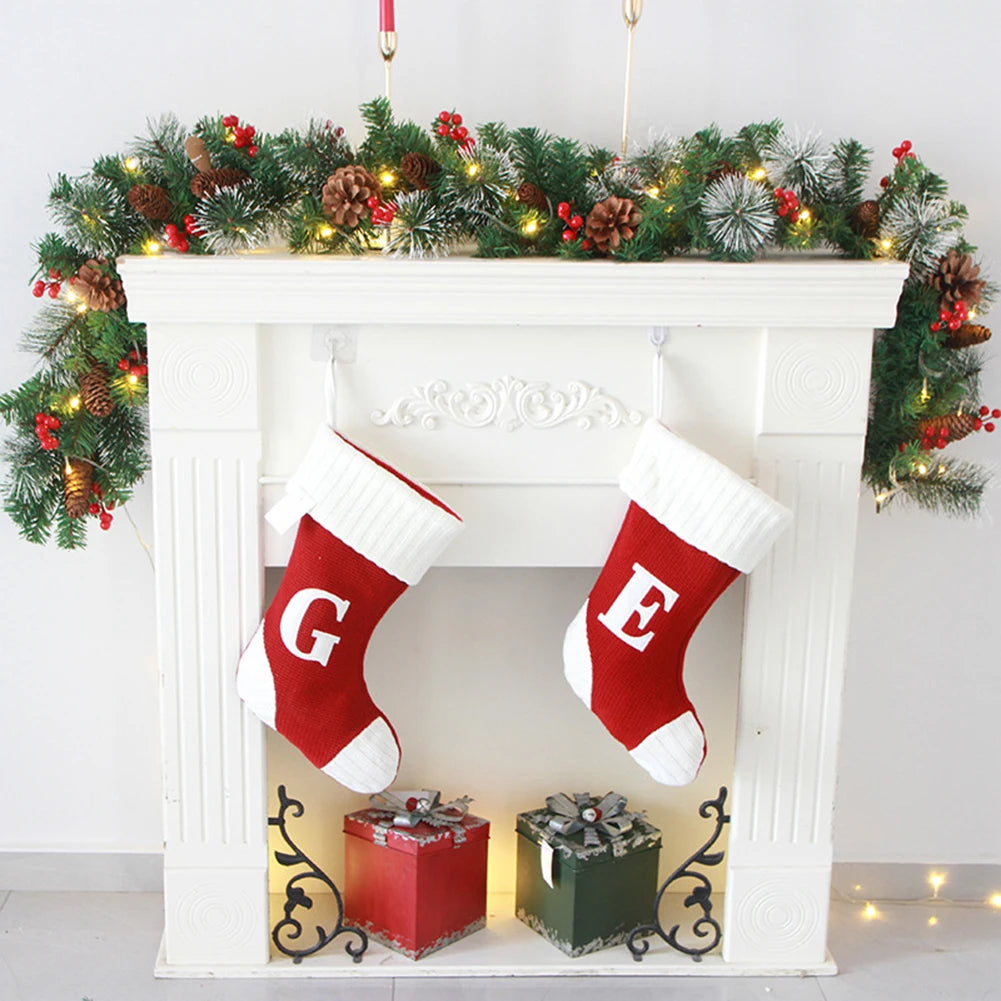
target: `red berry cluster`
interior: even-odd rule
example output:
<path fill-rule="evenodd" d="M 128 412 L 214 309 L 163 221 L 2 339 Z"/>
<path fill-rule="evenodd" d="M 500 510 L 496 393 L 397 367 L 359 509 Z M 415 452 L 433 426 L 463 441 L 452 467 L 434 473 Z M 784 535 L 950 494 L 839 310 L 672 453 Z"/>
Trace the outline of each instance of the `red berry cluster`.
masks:
<path fill-rule="evenodd" d="M 195 238 L 201 237 L 205 232 L 198 227 L 197 221 L 193 215 L 184 215 L 183 222 L 186 234 Z"/>
<path fill-rule="evenodd" d="M 911 152 L 912 146 L 911 141 L 904 139 L 900 145 L 892 150 L 892 155 L 896 158 L 898 165 L 903 163 L 905 159 L 916 159 L 916 155 Z"/>
<path fill-rule="evenodd" d="M 169 246 L 181 253 L 186 253 L 189 249 L 190 245 L 186 237 L 175 224 L 171 223 L 166 225 L 164 229 L 165 239 Z"/>
<path fill-rule="evenodd" d="M 929 451 L 933 448 L 941 449 L 945 448 L 949 441 L 949 428 L 943 425 L 937 429 L 929 429 L 928 433 L 922 438 L 920 446 L 922 450 Z M 935 435 L 934 439 L 931 434 Z"/>
<path fill-rule="evenodd" d="M 460 145 L 462 149 L 469 149 L 475 144 L 475 140 L 470 136 L 467 128 L 462 124 L 463 120 L 462 115 L 456 112 L 449 112 L 443 109 L 438 116 L 438 124 L 436 128 L 437 134 L 443 138 L 448 137 Z"/>
<path fill-rule="evenodd" d="M 964 301 L 958 300 L 951 311 L 944 307 L 940 310 L 939 320 L 930 324 L 930 329 L 936 333 L 946 327 L 951 331 L 957 331 L 969 317 L 969 309 Z"/>
<path fill-rule="evenodd" d="M 89 504 L 88 511 L 91 515 L 99 516 L 101 529 L 106 531 L 110 529 L 113 519 L 111 512 L 114 506 L 112 502 L 105 502 L 103 499 L 103 491 L 101 487 L 98 483 L 94 482 L 91 486 L 91 491 L 97 499 Z"/>
<path fill-rule="evenodd" d="M 42 296 L 47 290 L 50 298 L 56 299 L 60 293 L 62 277 L 61 271 L 53 267 L 49 272 L 49 277 L 52 281 L 48 283 L 41 279 L 35 282 L 32 288 L 32 293 L 36 298 Z"/>
<path fill-rule="evenodd" d="M 146 357 L 134 349 L 129 352 L 128 356 L 120 359 L 117 363 L 117 367 L 120 371 L 129 373 L 129 375 L 138 378 L 144 377 L 148 375 L 148 366 L 146 363 Z"/>
<path fill-rule="evenodd" d="M 35 432 L 38 437 L 43 450 L 50 451 L 58 448 L 60 442 L 50 433 L 61 428 L 61 422 L 58 417 L 44 412 L 37 412 L 35 416 Z"/>
<path fill-rule="evenodd" d="M 584 218 L 578 214 L 571 214 L 571 205 L 567 202 L 560 202 L 557 207 L 557 215 L 567 225 L 562 234 L 563 241 L 568 243 L 576 241 L 584 224 Z M 588 251 L 591 247 L 591 241 L 585 238 L 581 244 L 582 248 Z"/>
<path fill-rule="evenodd" d="M 790 189 L 783 189 L 781 187 L 774 189 L 774 196 L 778 203 L 777 212 L 780 217 L 784 217 L 788 216 L 792 223 L 798 222 L 800 215 L 800 202 L 794 192 Z"/>
<path fill-rule="evenodd" d="M 898 167 L 909 159 L 916 159 L 916 155 L 911 152 L 912 146 L 911 141 L 904 139 L 901 144 L 892 150 L 892 155 L 896 158 Z M 884 176 L 880 181 L 880 185 L 884 188 L 888 187 L 890 183 L 890 176 Z"/>
<path fill-rule="evenodd" d="M 222 118 L 222 123 L 225 128 L 232 130 L 233 136 L 233 144 L 235 148 L 246 148 L 248 156 L 252 158 L 257 155 L 258 147 L 252 143 L 256 132 L 255 126 L 249 125 L 240 125 L 238 116 L 229 115 Z"/>
<path fill-rule="evenodd" d="M 978 431 L 982 429 L 991 434 L 995 429 L 995 424 L 989 421 L 984 424 L 983 419 L 989 416 L 996 420 L 1001 418 L 1001 409 L 997 408 L 991 409 L 986 406 L 981 406 L 978 411 L 979 415 L 978 419 L 974 423 L 974 429 Z"/>
<path fill-rule="evenodd" d="M 396 212 L 396 206 L 391 203 L 381 203 L 378 197 L 374 195 L 366 199 L 366 204 L 371 211 L 371 220 L 374 225 L 389 225 L 394 219 Z"/>

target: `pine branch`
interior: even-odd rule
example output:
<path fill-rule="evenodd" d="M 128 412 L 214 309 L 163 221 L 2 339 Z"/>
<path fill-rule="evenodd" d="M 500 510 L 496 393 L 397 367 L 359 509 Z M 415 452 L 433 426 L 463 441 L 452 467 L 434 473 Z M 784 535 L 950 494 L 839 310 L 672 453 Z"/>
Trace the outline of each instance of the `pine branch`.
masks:
<path fill-rule="evenodd" d="M 871 166 L 872 151 L 853 138 L 839 141 L 832 146 L 832 153 L 836 166 L 833 176 L 831 193 L 835 201 L 845 210 L 850 210 L 862 199 L 864 188 Z"/>
<path fill-rule="evenodd" d="M 62 224 L 69 240 L 91 255 L 102 255 L 110 258 L 118 256 L 132 241 L 142 226 L 110 181 L 90 175 L 72 180 L 64 175 L 58 175 L 50 195 L 49 206 L 54 218 Z"/>
<path fill-rule="evenodd" d="M 200 199 L 195 216 L 198 228 L 204 232 L 203 240 L 207 248 L 215 253 L 252 249 L 265 245 L 272 239 L 280 223 L 274 208 L 262 199 L 246 185 L 219 188 L 214 193 Z"/>
<path fill-rule="evenodd" d="M 402 195 L 396 200 L 397 210 L 385 252 L 397 256 L 416 258 L 428 256 L 435 257 L 447 255 L 456 219 L 425 190 Z"/>

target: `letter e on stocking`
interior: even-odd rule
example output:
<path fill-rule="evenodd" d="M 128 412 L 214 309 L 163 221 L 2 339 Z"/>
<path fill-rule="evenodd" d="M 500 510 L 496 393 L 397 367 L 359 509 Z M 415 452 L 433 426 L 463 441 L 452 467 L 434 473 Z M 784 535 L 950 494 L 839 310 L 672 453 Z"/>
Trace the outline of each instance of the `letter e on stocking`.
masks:
<path fill-rule="evenodd" d="M 303 650 L 298 645 L 298 635 L 304 619 L 311 605 L 317 601 L 327 601 L 334 605 L 336 621 L 342 622 L 351 602 L 331 593 L 317 588 L 307 588 L 299 591 L 290 599 L 281 617 L 279 630 L 282 641 L 290 653 L 299 658 L 314 661 L 326 667 L 335 645 L 340 642 L 340 637 L 318 629 L 312 630 L 313 643 L 309 650 Z"/>
<path fill-rule="evenodd" d="M 636 650 L 644 651 L 656 633 L 652 629 L 644 632 L 655 612 L 661 609 L 665 612 L 669 611 L 679 597 L 678 593 L 638 563 L 633 563 L 633 574 L 606 612 L 597 615 L 597 620 L 618 638 Z M 634 613 L 638 619 L 639 634 L 626 633 L 625 627 Z M 658 592 L 662 599 L 662 604 L 654 595 L 649 602 L 644 600 L 651 596 L 651 592 Z"/>

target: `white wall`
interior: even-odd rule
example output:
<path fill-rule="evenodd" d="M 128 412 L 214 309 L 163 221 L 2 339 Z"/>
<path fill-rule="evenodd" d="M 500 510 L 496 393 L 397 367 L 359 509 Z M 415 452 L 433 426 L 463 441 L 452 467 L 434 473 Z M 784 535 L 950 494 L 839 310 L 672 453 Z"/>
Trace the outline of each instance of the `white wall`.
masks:
<path fill-rule="evenodd" d="M 172 4 L 53 1 L 6 8 L 0 27 L 2 109 L 0 299 L 4 303 L 0 377 L 5 389 L 26 377 L 33 361 L 13 348 L 35 305 L 26 284 L 34 263 L 28 246 L 47 229 L 44 205 L 51 175 L 84 170 L 95 156 L 117 150 L 153 115 L 172 109 L 188 122 L 208 112 L 235 113 L 267 130 L 305 121 L 310 114 L 336 118 L 357 138 L 357 105 L 380 91 L 383 71 L 375 49 L 377 0 L 307 0 L 287 7 L 251 0 L 235 7 L 180 0 Z M 636 38 L 633 136 L 654 125 L 685 133 L 716 119 L 726 129 L 773 115 L 834 137 L 855 134 L 890 163 L 889 149 L 906 137 L 971 209 L 970 237 L 1001 270 L 1001 208 L 992 166 L 1001 158 L 995 62 L 1001 7 L 980 0 L 953 14 L 929 0 L 805 4 L 648 0 Z M 946 862 L 1001 861 L 1001 808 L 991 779 L 1001 754 L 998 595 L 992 585 L 1001 545 L 991 524 L 950 523 L 913 512 L 876 517 L 863 497 L 837 818 L 838 859 Z M 160 842 L 156 690 L 152 625 L 152 573 L 125 517 L 117 518 L 113 531 L 76 555 L 21 544 L 9 520 L 0 518 L 0 684 L 0 848 L 149 851 Z M 471 122 L 495 119 L 535 124 L 613 146 L 619 132 L 624 35 L 617 0 L 398 1 L 399 52 L 394 75 L 398 112 L 422 120 L 455 105 Z M 959 447 L 972 456 L 993 458 L 1001 440 L 984 437 Z M 148 489 L 131 506 L 140 529 L 150 534 Z M 984 380 L 987 400 L 1001 402 L 1001 363 Z"/>

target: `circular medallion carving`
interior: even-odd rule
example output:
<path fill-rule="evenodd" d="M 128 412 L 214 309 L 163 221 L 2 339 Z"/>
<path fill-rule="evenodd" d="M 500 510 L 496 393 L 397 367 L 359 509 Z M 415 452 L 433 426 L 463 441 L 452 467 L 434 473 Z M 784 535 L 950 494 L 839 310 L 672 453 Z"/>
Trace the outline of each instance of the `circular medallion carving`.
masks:
<path fill-rule="evenodd" d="M 222 417 L 232 412 L 246 397 L 250 390 L 251 380 L 249 367 L 243 351 L 238 344 L 227 338 L 218 338 L 212 344 L 192 343 L 173 343 L 165 350 L 160 363 L 161 373 L 159 384 L 164 403 L 177 414 L 196 416 L 201 419 Z"/>
<path fill-rule="evenodd" d="M 772 396 L 778 408 L 786 414 L 813 426 L 833 423 L 846 414 L 858 400 L 864 380 L 856 358 L 848 349 L 833 341 L 821 343 L 796 343 L 785 349 L 776 360 L 771 377 Z"/>
<path fill-rule="evenodd" d="M 190 889 L 181 896 L 176 907 L 177 920 L 185 935 L 196 941 L 203 939 L 224 947 L 242 945 L 251 940 L 256 933 L 258 902 L 250 899 L 247 895 L 234 890 L 230 885 L 224 886 L 204 883 Z"/>
<path fill-rule="evenodd" d="M 740 936 L 751 948 L 763 954 L 776 954 L 789 952 L 809 942 L 817 933 L 822 917 L 817 899 L 809 892 L 781 879 L 765 879 L 739 900 L 734 921 L 740 930 Z"/>

